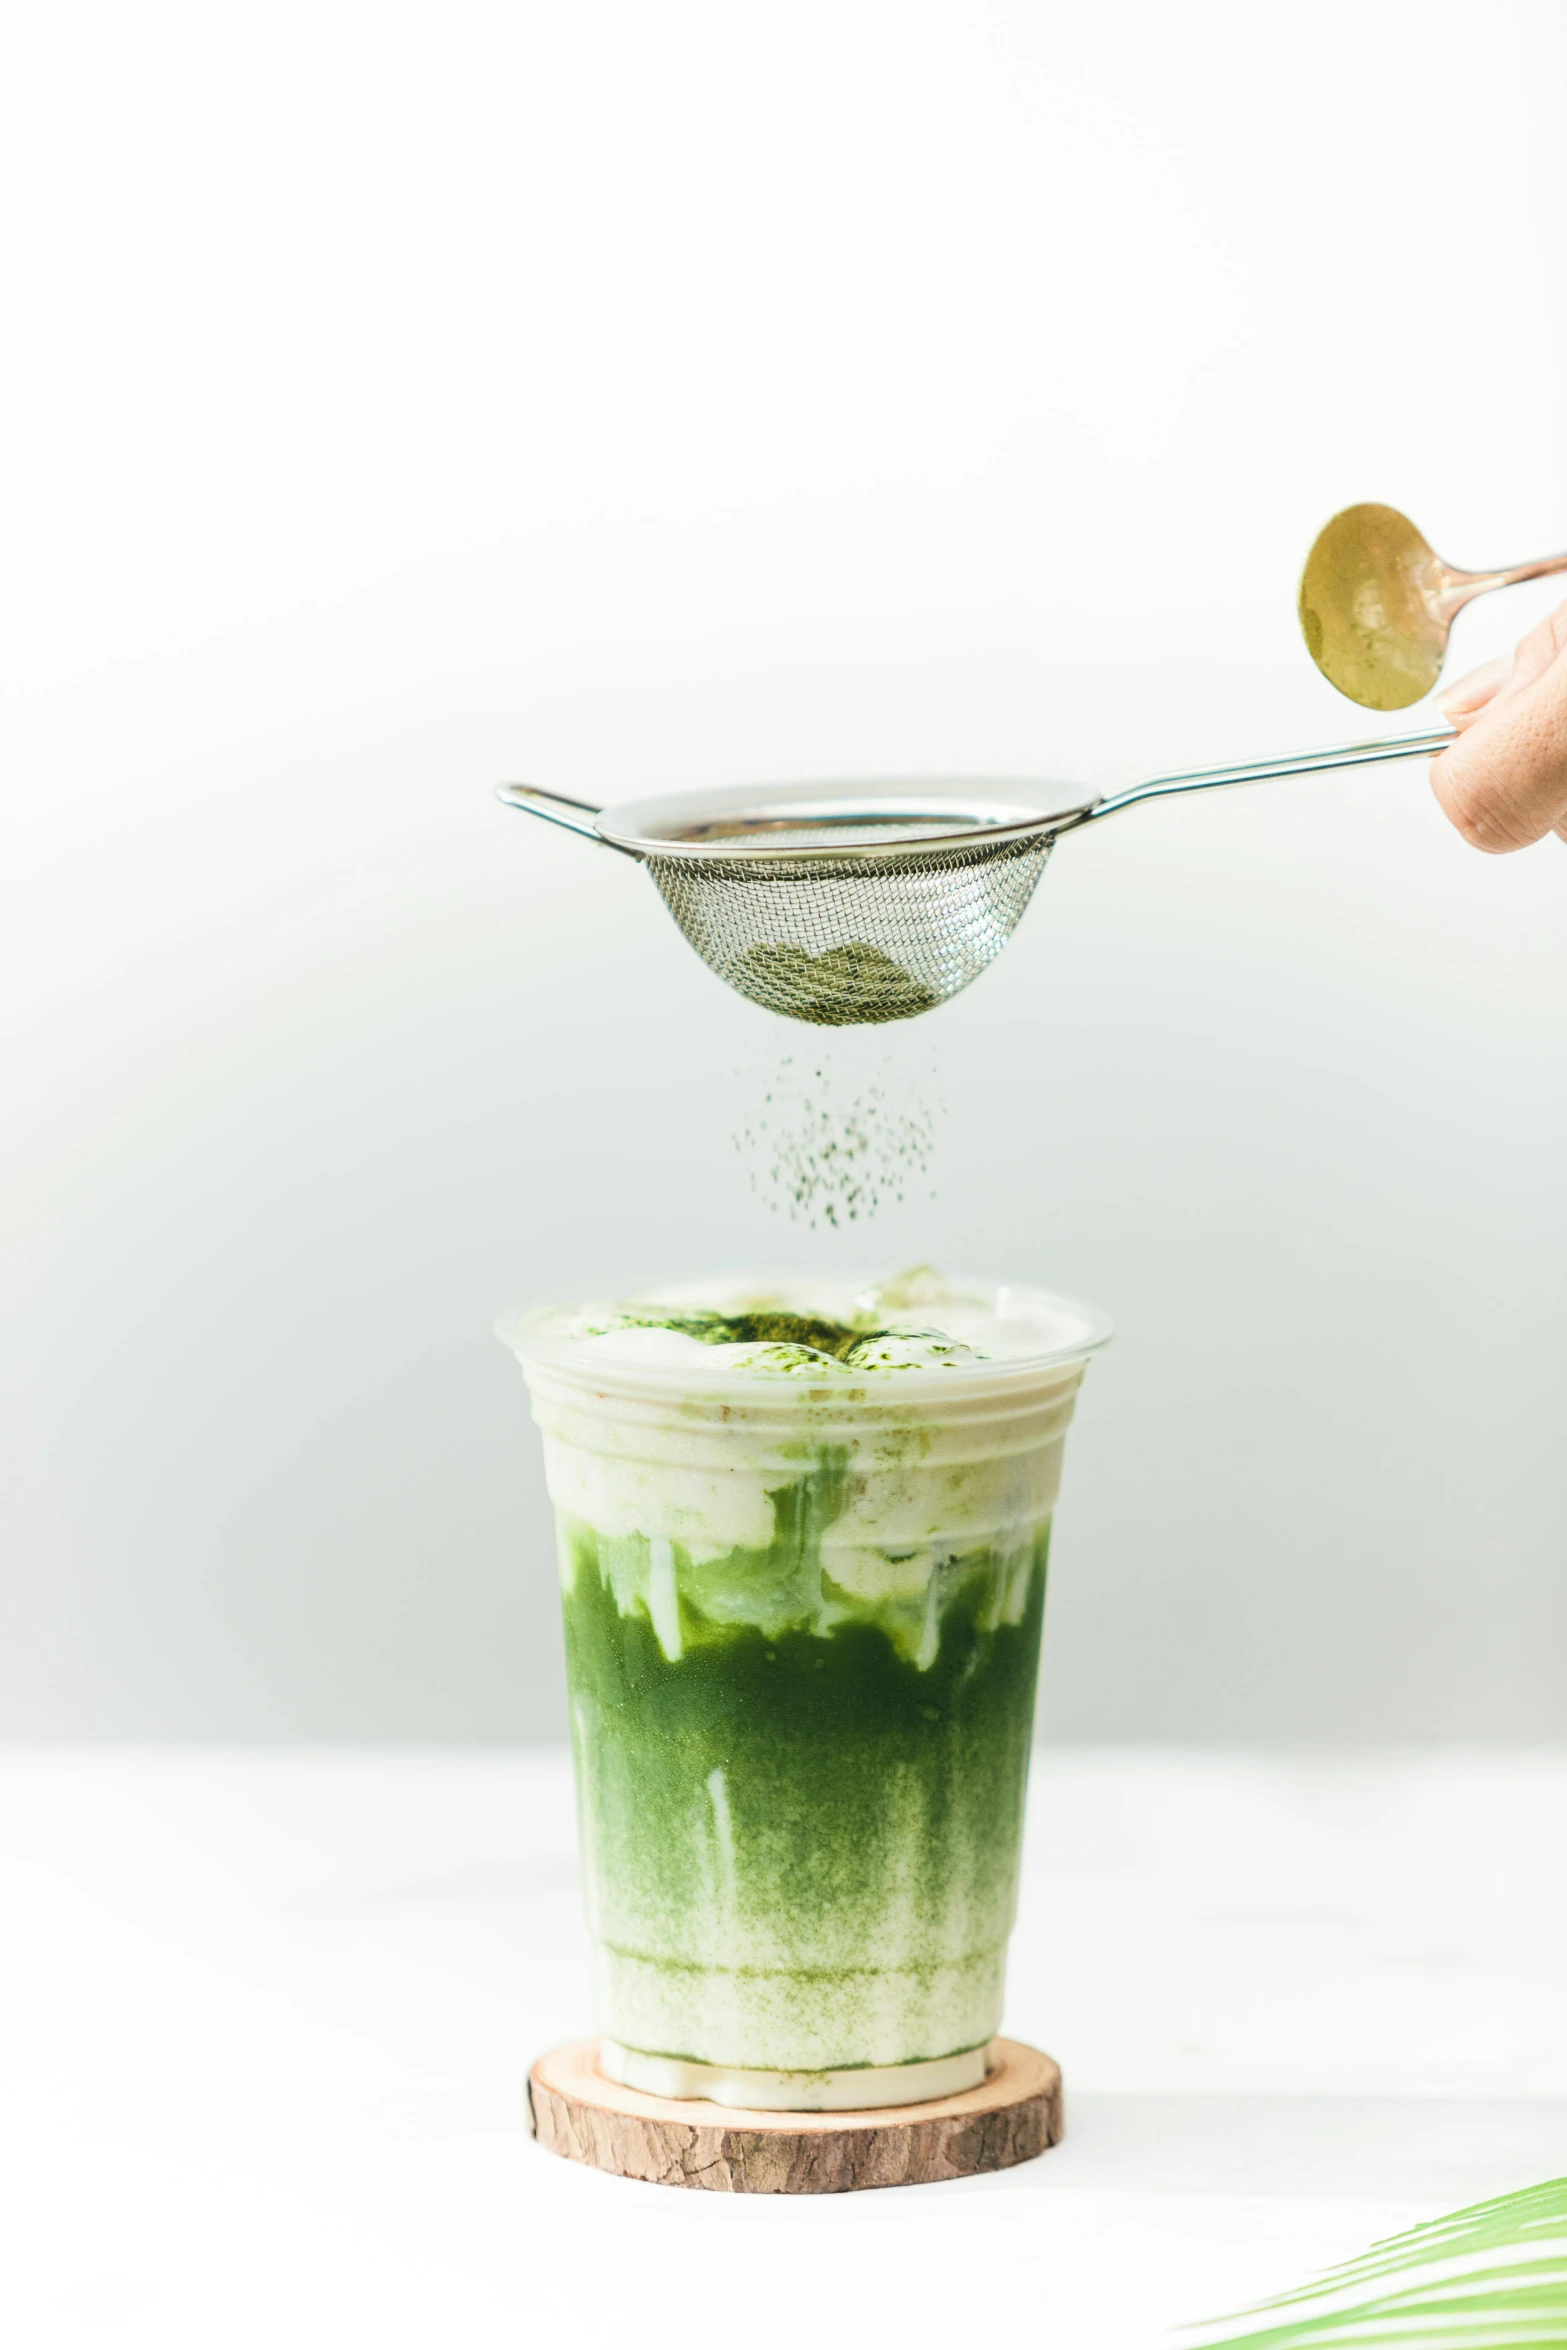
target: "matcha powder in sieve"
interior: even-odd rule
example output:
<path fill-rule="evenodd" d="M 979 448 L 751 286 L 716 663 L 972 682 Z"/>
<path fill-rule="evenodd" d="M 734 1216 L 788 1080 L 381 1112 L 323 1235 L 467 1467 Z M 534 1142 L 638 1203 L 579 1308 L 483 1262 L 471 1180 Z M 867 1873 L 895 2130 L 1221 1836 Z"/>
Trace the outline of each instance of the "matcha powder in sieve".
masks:
<path fill-rule="evenodd" d="M 775 1013 L 824 1026 L 870 1025 L 910 1018 L 937 1007 L 941 995 L 872 944 L 852 940 L 814 956 L 796 944 L 760 943 L 749 948 L 732 966 L 729 975 L 740 992 Z"/>

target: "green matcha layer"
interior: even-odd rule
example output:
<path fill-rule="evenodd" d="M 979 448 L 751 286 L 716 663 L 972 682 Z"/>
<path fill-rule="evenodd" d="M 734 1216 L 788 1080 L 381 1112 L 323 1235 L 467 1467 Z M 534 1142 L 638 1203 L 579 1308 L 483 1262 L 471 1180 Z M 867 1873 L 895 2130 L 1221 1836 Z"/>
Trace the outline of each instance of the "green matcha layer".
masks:
<path fill-rule="evenodd" d="M 926 2060 L 983 2044 L 999 2026 L 1005 1943 L 1012 1919 L 1046 1577 L 1048 1515 L 1006 1528 L 1004 1538 L 939 1554 L 920 1591 L 869 1595 L 835 1585 L 822 1539 L 848 1503 L 846 1455 L 826 1448 L 796 1481 L 772 1488 L 773 1541 L 697 1562 L 670 1540 L 624 1532 L 607 1537 L 567 1512 L 559 1517 L 566 1633 L 588 1912 L 596 1947 L 598 2024 L 630 2048 L 737 2067 L 813 2071 Z"/>

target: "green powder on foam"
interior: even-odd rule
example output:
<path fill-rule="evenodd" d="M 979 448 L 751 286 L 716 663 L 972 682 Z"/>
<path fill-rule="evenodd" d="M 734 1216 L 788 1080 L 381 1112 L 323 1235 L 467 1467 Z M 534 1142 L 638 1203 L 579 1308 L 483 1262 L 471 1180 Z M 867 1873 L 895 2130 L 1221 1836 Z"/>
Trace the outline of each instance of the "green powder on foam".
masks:
<path fill-rule="evenodd" d="M 856 1348 L 887 1333 L 863 1324 L 849 1325 L 821 1317 L 768 1309 L 733 1314 L 705 1311 L 683 1314 L 673 1312 L 646 1317 L 648 1326 L 669 1328 L 707 1344 L 750 1343 L 801 1346 L 845 1362 L 853 1362 Z"/>

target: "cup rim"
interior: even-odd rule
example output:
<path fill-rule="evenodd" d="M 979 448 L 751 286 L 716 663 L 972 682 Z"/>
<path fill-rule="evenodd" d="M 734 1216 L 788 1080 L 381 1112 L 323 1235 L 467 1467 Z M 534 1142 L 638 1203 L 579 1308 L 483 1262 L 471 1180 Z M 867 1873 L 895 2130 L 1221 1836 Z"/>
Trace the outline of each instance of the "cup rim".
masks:
<path fill-rule="evenodd" d="M 1086 1301 L 1023 1283 L 964 1278 L 948 1284 L 968 1304 L 985 1304 L 1002 1318 L 1056 1320 L 1066 1326 L 1058 1342 L 1021 1352 L 930 1368 L 898 1369 L 851 1365 L 846 1376 L 835 1367 L 818 1381 L 800 1372 L 686 1360 L 673 1364 L 594 1357 L 579 1336 L 561 1334 L 556 1326 L 596 1301 L 559 1293 L 503 1310 L 493 1324 L 495 1334 L 524 1364 L 578 1374 L 596 1386 L 627 1386 L 656 1393 L 729 1391 L 781 1399 L 781 1394 L 848 1399 L 867 1388 L 884 1397 L 927 1400 L 936 1395 L 958 1396 L 977 1388 L 1028 1383 L 1046 1372 L 1084 1363 L 1112 1341 L 1115 1327 L 1109 1314 Z M 640 1283 L 629 1288 L 617 1304 L 679 1304 L 678 1291 L 723 1290 L 727 1284 L 720 1278 Z M 795 1273 L 772 1283 L 740 1275 L 728 1286 L 740 1294 L 807 1283 L 812 1278 Z M 851 1291 L 852 1276 L 832 1285 Z M 903 1318 L 916 1323 L 917 1306 Z"/>

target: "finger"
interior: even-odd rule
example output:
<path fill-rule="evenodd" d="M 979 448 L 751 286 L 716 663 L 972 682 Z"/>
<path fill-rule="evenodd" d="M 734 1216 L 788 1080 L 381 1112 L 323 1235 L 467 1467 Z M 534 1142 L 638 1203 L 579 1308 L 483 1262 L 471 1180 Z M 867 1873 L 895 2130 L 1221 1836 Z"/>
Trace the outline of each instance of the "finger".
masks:
<path fill-rule="evenodd" d="M 1433 789 L 1446 814 L 1472 846 L 1500 854 L 1531 844 L 1567 821 L 1567 658 L 1555 658 L 1530 681 L 1495 696 L 1430 768 Z M 1560 623 L 1567 643 L 1567 615 L 1553 615 Z M 1540 649 L 1526 638 L 1533 662 Z"/>
<path fill-rule="evenodd" d="M 1477 667 L 1446 690 L 1438 699 L 1438 708 L 1461 732 L 1508 682 L 1512 668 L 1512 656 L 1500 656 Z"/>
<path fill-rule="evenodd" d="M 1520 641 L 1513 656 L 1507 690 L 1514 693 L 1524 690 L 1540 678 L 1567 647 L 1567 603 L 1560 605 Z"/>

